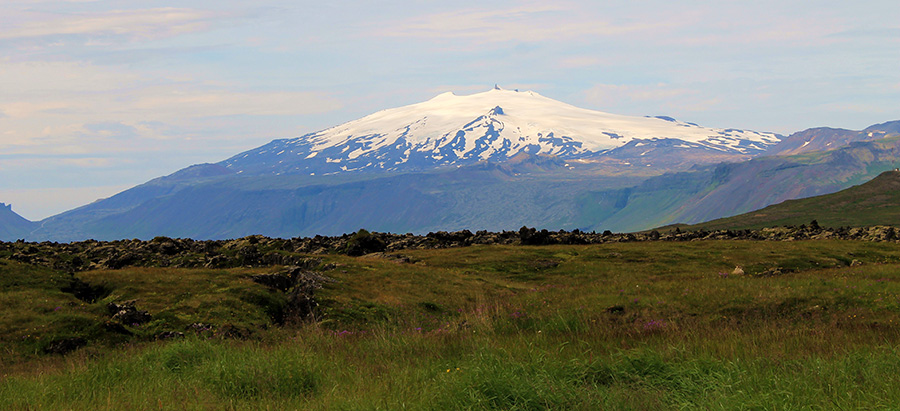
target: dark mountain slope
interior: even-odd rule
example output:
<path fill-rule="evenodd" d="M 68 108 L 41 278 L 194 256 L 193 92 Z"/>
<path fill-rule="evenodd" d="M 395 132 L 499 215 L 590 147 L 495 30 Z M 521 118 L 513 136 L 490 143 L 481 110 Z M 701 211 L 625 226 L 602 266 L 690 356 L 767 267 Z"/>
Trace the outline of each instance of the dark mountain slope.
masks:
<path fill-rule="evenodd" d="M 550 229 L 636 231 L 674 223 L 695 223 L 747 212 L 786 200 L 835 192 L 869 180 L 881 172 L 900 166 L 900 136 L 871 142 L 856 142 L 837 150 L 784 157 L 763 157 L 744 162 L 697 167 L 692 171 L 648 177 L 601 176 L 589 168 L 571 170 L 562 159 L 544 156 L 522 156 L 502 164 L 487 163 L 423 173 L 367 175 L 361 173 L 324 176 L 248 176 L 202 172 L 203 178 L 179 178 L 178 174 L 158 179 L 118 195 L 47 220 L 29 239 L 65 241 L 84 239 L 151 238 L 160 235 L 201 239 L 231 238 L 254 234 L 282 237 L 342 234 L 364 228 L 377 231 L 422 233 L 441 230 L 493 230 L 516 229 L 524 225 Z"/>
<path fill-rule="evenodd" d="M 100 203 L 126 204 L 130 207 L 118 209 L 97 204 L 73 211 L 47 222 L 40 232 L 56 240 L 65 241 L 88 237 L 97 239 L 150 238 L 160 235 L 201 239 L 235 238 L 253 234 L 283 237 L 342 234 L 363 228 L 386 232 L 418 232 L 467 229 L 486 230 L 517 229 L 523 225 L 557 229 L 572 229 L 582 227 L 594 219 L 584 215 L 578 196 L 585 192 L 625 188 L 641 181 L 643 177 L 606 177 L 574 173 L 565 166 L 565 162 L 552 157 L 523 155 L 509 162 L 500 164 L 486 163 L 440 171 L 373 176 L 355 175 L 311 176 L 226 176 L 191 184 L 158 181 L 124 192 Z M 136 205 L 124 200 L 148 193 L 157 189 L 159 194 Z M 78 216 L 88 210 L 94 214 Z"/>
<path fill-rule="evenodd" d="M 895 120 L 897 121 L 892 121 L 874 125 L 866 128 L 863 132 L 883 132 L 889 134 L 900 134 L 900 120 Z"/>
<path fill-rule="evenodd" d="M 846 226 L 857 227 L 879 225 L 900 225 L 900 171 L 892 171 L 885 172 L 868 182 L 835 193 L 796 200 L 790 200 L 748 213 L 698 224 L 688 227 L 690 229 L 754 229 L 766 227 L 807 224 L 815 219 L 821 227 L 841 227 Z"/>
<path fill-rule="evenodd" d="M 825 151 L 835 149 L 857 141 L 871 141 L 880 139 L 898 132 L 892 130 L 890 122 L 870 127 L 863 131 L 829 128 L 825 127 L 808 129 L 783 138 L 780 142 L 772 146 L 766 151 L 766 155 L 773 156 L 796 155 L 811 152 Z"/>
<path fill-rule="evenodd" d="M 900 163 L 900 137 L 881 138 L 899 126 L 892 121 L 857 132 L 832 129 L 814 129 L 792 135 L 792 146 L 783 145 L 780 152 L 804 151 L 816 146 L 830 149 L 790 156 L 757 157 L 747 162 L 691 166 L 706 161 L 720 162 L 749 156 L 739 152 L 722 154 L 704 145 L 662 138 L 635 140 L 600 155 L 575 158 L 519 153 L 497 162 L 491 160 L 424 171 L 334 172 L 326 175 L 264 168 L 252 172 L 228 162 L 193 166 L 102 200 L 44 220 L 27 238 L 31 240 L 70 241 L 88 239 L 152 238 L 160 235 L 201 239 L 233 238 L 254 234 L 282 237 L 343 234 L 363 228 L 387 232 L 424 232 L 444 230 L 492 230 L 517 229 L 523 225 L 549 229 L 635 231 L 676 223 L 694 223 L 744 213 L 786 200 L 835 192 L 866 181 Z M 268 145 L 232 158 L 259 166 L 281 164 L 277 157 L 288 156 L 287 146 L 276 150 Z M 340 164 L 332 159 L 324 162 L 330 167 Z M 831 148 L 850 140 L 850 145 Z M 664 170 L 681 172 L 660 175 Z M 288 144 L 280 139 L 271 144 Z M 292 157 L 302 163 L 305 157 Z"/>
<path fill-rule="evenodd" d="M 20 216 L 12 211 L 11 205 L 0 203 L 0 241 L 13 241 L 27 237 L 28 233 L 37 227 L 38 223 L 32 222 Z"/>
<path fill-rule="evenodd" d="M 702 196 L 678 217 L 684 221 L 696 222 L 750 211 L 789 199 L 801 198 L 830 193 L 867 181 L 882 172 L 897 167 L 900 162 L 900 138 L 894 138 L 869 142 L 855 142 L 840 149 L 785 158 L 762 158 L 739 165 L 724 166 L 720 171 L 723 183 L 709 193 Z"/>
<path fill-rule="evenodd" d="M 674 223 L 696 223 L 748 212 L 790 199 L 802 198 L 831 193 L 865 182 L 883 172 L 900 166 L 900 135 L 878 141 L 856 142 L 837 150 L 782 157 L 761 157 L 745 162 L 702 167 L 692 172 L 676 173 L 651 178 L 630 190 L 623 199 L 621 193 L 592 193 L 596 197 L 620 197 L 615 211 L 592 227 L 616 230 L 642 230 Z"/>
<path fill-rule="evenodd" d="M 117 194 L 109 198 L 96 201 L 90 204 L 47 218 L 40 223 L 28 237 L 37 240 L 72 241 L 90 238 L 99 239 L 102 234 L 89 231 L 85 227 L 109 216 L 126 213 L 151 200 L 165 198 L 183 189 L 196 185 L 218 180 L 234 173 L 221 166 L 212 164 L 201 164 L 188 167 L 168 176 L 157 178 Z M 115 236 L 117 240 L 128 236 Z"/>

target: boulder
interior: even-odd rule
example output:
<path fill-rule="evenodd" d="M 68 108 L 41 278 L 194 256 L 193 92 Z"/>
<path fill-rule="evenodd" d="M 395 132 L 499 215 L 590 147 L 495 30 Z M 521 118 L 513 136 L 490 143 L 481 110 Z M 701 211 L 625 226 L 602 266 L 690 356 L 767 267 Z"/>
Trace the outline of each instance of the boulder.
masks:
<path fill-rule="evenodd" d="M 150 321 L 153 317 L 146 311 L 140 311 L 135 306 L 136 301 L 132 300 L 133 301 L 127 301 L 120 304 L 114 303 L 109 303 L 107 306 L 108 311 L 111 315 L 112 320 L 117 321 L 122 324 L 131 325 L 139 325 Z"/>

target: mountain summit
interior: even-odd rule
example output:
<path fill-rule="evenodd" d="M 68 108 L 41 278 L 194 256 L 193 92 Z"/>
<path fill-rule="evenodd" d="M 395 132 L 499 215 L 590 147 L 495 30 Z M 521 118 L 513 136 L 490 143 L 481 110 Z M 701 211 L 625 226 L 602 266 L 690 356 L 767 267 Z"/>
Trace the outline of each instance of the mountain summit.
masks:
<path fill-rule="evenodd" d="M 356 171 L 417 171 L 449 166 L 460 166 L 485 161 L 501 162 L 520 154 L 557 156 L 562 159 L 583 159 L 611 154 L 615 149 L 627 146 L 655 145 L 663 140 L 670 147 L 706 150 L 719 154 L 757 155 L 781 140 L 776 134 L 732 129 L 713 129 L 664 117 L 637 117 L 618 115 L 580 108 L 545 97 L 533 91 L 506 90 L 496 87 L 486 92 L 463 96 L 447 92 L 421 103 L 380 111 L 356 120 L 296 138 L 276 140 L 264 146 L 237 155 L 219 164 L 237 173 L 258 174 L 321 174 Z"/>

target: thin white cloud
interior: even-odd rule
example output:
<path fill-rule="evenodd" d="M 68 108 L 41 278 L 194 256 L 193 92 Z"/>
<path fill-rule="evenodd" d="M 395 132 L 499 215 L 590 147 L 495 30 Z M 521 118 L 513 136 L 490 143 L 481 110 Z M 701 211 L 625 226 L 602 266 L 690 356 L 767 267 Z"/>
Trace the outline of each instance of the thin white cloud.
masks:
<path fill-rule="evenodd" d="M 609 61 L 599 56 L 590 56 L 584 55 L 582 56 L 575 56 L 565 57 L 559 60 L 557 64 L 560 68 L 579 68 L 599 66 L 606 64 Z"/>
<path fill-rule="evenodd" d="M 184 77 L 176 79 L 146 77 L 126 71 L 80 63 L 16 63 L 0 61 L 0 80 L 6 73 L 17 79 L 0 96 L 0 110 L 5 131 L 0 139 L 0 149 L 17 153 L 42 152 L 66 153 L 142 151 L 161 139 L 173 140 L 215 138 L 219 141 L 230 139 L 239 140 L 242 136 L 235 134 L 220 134 L 202 130 L 215 120 L 230 116 L 245 118 L 251 123 L 261 121 L 260 117 L 282 116 L 287 117 L 326 113 L 341 108 L 341 102 L 330 95 L 317 91 L 259 90 L 245 89 L 231 84 L 211 82 Z"/>
<path fill-rule="evenodd" d="M 321 93 L 311 92 L 254 91 L 245 92 L 222 89 L 218 90 L 186 90 L 177 86 L 163 86 L 143 90 L 140 96 L 130 100 L 124 111 L 141 111 L 161 117 L 174 117 L 190 113 L 196 117 L 240 115 L 283 115 L 316 114 L 338 109 L 341 105 L 336 100 Z"/>
<path fill-rule="evenodd" d="M 219 13 L 202 10 L 168 7 L 136 10 L 118 10 L 99 13 L 57 14 L 41 13 L 37 12 L 19 13 L 17 22 L 11 19 L 4 19 L 7 26 L 0 33 L 0 39 L 18 39 L 64 35 L 106 35 L 151 38 L 165 37 L 205 29 L 213 18 L 220 17 Z"/>
<path fill-rule="evenodd" d="M 49 102 L 22 102 L 0 103 L 0 110 L 10 114 L 3 121 L 15 131 L 0 138 L 0 149 L 9 150 L 16 146 L 16 152 L 44 151 L 65 153 L 142 151 L 159 139 L 172 140 L 206 137 L 221 141 L 225 139 L 243 139 L 241 135 L 211 135 L 200 130 L 185 132 L 194 129 L 193 125 L 209 123 L 208 118 L 235 116 L 251 118 L 259 116 L 297 116 L 322 113 L 337 109 L 341 106 L 336 100 L 320 93 L 306 92 L 237 92 L 225 90 L 211 91 L 188 91 L 175 87 L 164 87 L 136 92 L 145 94 L 135 99 L 132 95 L 109 94 L 79 97 L 75 95 Z M 167 127 L 149 127 L 148 122 L 163 124 Z M 175 129 L 176 133 L 167 132 Z"/>
<path fill-rule="evenodd" d="M 24 98 L 39 98 L 73 92 L 93 93 L 120 90 L 132 86 L 142 80 L 140 76 L 125 70 L 103 67 L 80 62 L 68 61 L 27 61 L 23 62 L 0 58 L 0 82 L 4 91 L 0 96 L 0 101 L 7 100 L 14 96 Z"/>
<path fill-rule="evenodd" d="M 14 5 L 25 5 L 44 4 L 48 3 L 55 4 L 78 3 L 94 3 L 99 2 L 105 0 L 7 0 L 9 4 Z"/>
<path fill-rule="evenodd" d="M 656 84 L 621 85 L 609 84 L 597 84 L 583 92 L 583 98 L 585 102 L 604 111 L 625 114 L 639 115 L 674 114 L 697 113 L 722 105 L 722 101 L 718 96 L 705 94 L 701 91 L 683 87 L 676 87 L 663 83 Z M 639 106 L 645 110 L 651 108 L 656 112 L 635 112 Z"/>
<path fill-rule="evenodd" d="M 881 41 L 900 42 L 900 26 L 891 26 L 893 27 L 871 28 L 865 28 L 853 29 L 835 33 L 831 36 L 838 38 L 853 39 L 865 38 L 878 40 Z"/>
<path fill-rule="evenodd" d="M 851 34 L 896 41 L 897 24 L 890 24 L 888 28 L 878 27 L 884 23 L 871 23 L 875 26 L 859 32 L 852 29 L 859 25 L 846 15 L 829 8 L 814 8 L 794 3 L 773 2 L 765 6 L 754 3 L 713 3 L 688 5 L 676 2 L 651 1 L 642 6 L 637 4 L 625 6 L 615 3 L 571 2 L 520 6 L 516 7 L 488 6 L 420 15 L 398 20 L 376 30 L 377 34 L 395 38 L 458 41 L 475 48 L 498 43 L 548 42 L 567 46 L 572 43 L 583 44 L 610 41 L 610 46 L 638 50 L 666 47 L 704 48 L 717 47 L 728 49 L 734 47 L 797 47 L 824 46 L 844 40 Z M 565 69 L 598 65 L 588 59 L 572 57 L 559 65 Z M 624 14 L 620 9 L 631 10 Z"/>
<path fill-rule="evenodd" d="M 608 104 L 623 100 L 636 101 L 665 101 L 694 93 L 691 90 L 683 88 L 674 88 L 662 83 L 652 85 L 625 85 L 599 84 L 594 86 L 586 91 L 585 95 L 588 100 L 597 104 Z"/>
<path fill-rule="evenodd" d="M 403 21 L 392 23 L 390 28 L 380 29 L 380 34 L 389 37 L 404 37 L 422 39 L 462 39 L 481 44 L 511 42 L 528 42 L 569 40 L 581 37 L 603 35 L 619 35 L 633 32 L 650 30 L 657 31 L 665 26 L 657 22 L 612 23 L 601 18 L 580 13 L 568 6 L 540 4 L 508 8 L 476 8 L 418 16 Z"/>

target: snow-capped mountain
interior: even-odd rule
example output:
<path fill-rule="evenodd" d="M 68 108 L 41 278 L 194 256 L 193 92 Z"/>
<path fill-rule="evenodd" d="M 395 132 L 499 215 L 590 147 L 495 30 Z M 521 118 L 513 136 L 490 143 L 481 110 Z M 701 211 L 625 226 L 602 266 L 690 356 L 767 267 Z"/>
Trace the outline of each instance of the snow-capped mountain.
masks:
<path fill-rule="evenodd" d="M 347 123 L 292 139 L 282 139 L 237 155 L 220 163 L 234 172 L 252 174 L 320 174 L 355 171 L 425 170 L 445 166 L 460 166 L 486 160 L 501 162 L 520 153 L 550 155 L 565 159 L 586 159 L 613 152 L 618 147 L 650 147 L 663 140 L 665 147 L 709 151 L 716 154 L 757 155 L 781 140 L 778 135 L 745 130 L 708 128 L 666 117 L 638 117 L 618 115 L 580 108 L 545 97 L 531 91 L 505 90 L 496 87 L 490 91 L 464 96 L 448 92 L 421 103 L 381 111 Z"/>

